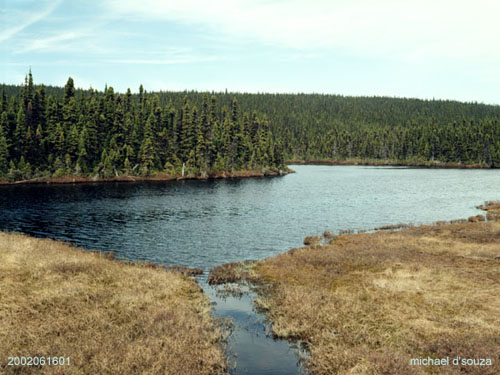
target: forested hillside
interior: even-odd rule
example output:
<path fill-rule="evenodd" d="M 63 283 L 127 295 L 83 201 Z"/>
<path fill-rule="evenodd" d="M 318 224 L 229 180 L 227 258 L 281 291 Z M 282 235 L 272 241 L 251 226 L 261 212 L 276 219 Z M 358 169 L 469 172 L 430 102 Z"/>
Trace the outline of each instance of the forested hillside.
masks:
<path fill-rule="evenodd" d="M 284 169 L 284 159 L 307 160 L 376 160 L 414 164 L 431 162 L 500 167 L 500 106 L 437 100 L 427 100 L 378 97 L 347 97 L 336 95 L 306 94 L 258 94 L 236 93 L 164 92 L 147 93 L 141 86 L 138 94 L 116 92 L 109 86 L 102 92 L 94 90 L 75 90 L 72 78 L 64 88 L 34 86 L 30 72 L 23 86 L 5 86 L 1 97 L 0 158 L 0 174 L 15 179 L 50 174 L 56 176 L 65 174 L 109 176 L 124 175 L 148 175 L 163 171 L 173 175 L 184 173 L 198 175 L 212 172 L 267 168 Z"/>
<path fill-rule="evenodd" d="M 213 173 L 252 170 L 275 170 L 284 169 L 284 158 L 280 141 L 275 142 L 265 116 L 259 117 L 255 111 L 242 113 L 235 97 L 227 106 L 218 105 L 215 95 L 203 95 L 198 107 L 190 101 L 190 95 L 184 95 L 181 101 L 162 103 L 159 95 L 146 93 L 141 86 L 139 95 L 115 93 L 112 87 L 107 87 L 104 92 L 75 90 L 73 79 L 69 78 L 64 89 L 51 88 L 47 90 L 43 85 L 35 86 L 30 72 L 23 86 L 3 88 L 0 103 L 0 176 L 13 180 L 70 175 L 108 177 L 127 175 L 147 176 L 162 172 L 172 176 L 207 176 Z"/>
<path fill-rule="evenodd" d="M 500 106 L 452 101 L 411 99 L 380 97 L 348 97 L 336 95 L 306 94 L 240 94 L 226 93 L 217 95 L 221 102 L 228 106 L 232 97 L 237 97 L 243 111 L 253 108 L 267 115 L 274 136 L 282 141 L 286 159 L 330 159 L 334 160 L 359 159 L 376 159 L 420 163 L 424 161 L 433 161 L 446 163 L 483 164 L 489 166 L 500 166 Z M 161 100 L 179 102 L 184 93 L 160 93 Z M 201 101 L 202 93 L 189 92 L 189 97 L 196 102 Z"/>

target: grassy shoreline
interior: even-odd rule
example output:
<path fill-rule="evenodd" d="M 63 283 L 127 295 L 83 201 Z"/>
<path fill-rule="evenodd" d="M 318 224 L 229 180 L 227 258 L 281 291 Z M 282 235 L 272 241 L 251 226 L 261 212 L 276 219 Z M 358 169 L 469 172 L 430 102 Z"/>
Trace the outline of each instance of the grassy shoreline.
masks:
<path fill-rule="evenodd" d="M 26 180 L 14 181 L 10 181 L 0 178 L 0 185 L 13 185 L 36 184 L 76 184 L 99 183 L 128 183 L 154 181 L 159 182 L 163 181 L 186 180 L 200 180 L 223 179 L 233 179 L 252 178 L 273 177 L 282 176 L 296 172 L 288 167 L 286 171 L 276 171 L 268 169 L 258 170 L 248 170 L 228 172 L 216 172 L 205 175 L 171 175 L 161 172 L 155 175 L 149 176 L 134 176 L 126 175 L 111 177 L 98 177 L 84 176 L 68 175 L 57 177 L 42 177 Z"/>
<path fill-rule="evenodd" d="M 368 160 L 362 159 L 336 160 L 321 159 L 313 160 L 292 159 L 284 161 L 289 165 L 349 165 L 372 166 L 401 166 L 408 167 L 431 168 L 458 169 L 490 169 L 495 168 L 484 164 L 471 164 L 451 163 L 435 161 L 405 161 L 391 160 L 369 159 Z"/>
<path fill-rule="evenodd" d="M 0 232 L 0 373 L 5 374 L 169 374 L 225 374 L 227 367 L 223 343 L 225 334 L 212 316 L 210 302 L 195 281 L 181 274 L 142 263 L 127 264 L 110 260 L 104 253 L 91 253 L 51 239 L 38 239 L 23 235 Z M 8 366 L 8 356 L 56 356 L 70 357 L 70 366 Z"/>
<path fill-rule="evenodd" d="M 496 374 L 500 373 L 500 219 L 500 203 L 491 202 L 483 207 L 488 213 L 489 222 L 475 216 L 465 220 L 359 234 L 325 235 L 325 246 L 313 241 L 310 246 L 291 250 L 285 253 L 253 263 L 249 262 L 216 267 L 208 278 L 213 283 L 233 282 L 244 279 L 261 286 L 256 304 L 265 311 L 272 324 L 273 333 L 277 337 L 301 341 L 308 346 L 310 353 L 307 365 L 312 375 L 335 374 Z M 491 366 L 455 365 L 441 366 L 410 365 L 411 358 L 453 359 L 457 356 L 470 359 L 490 358 Z"/>

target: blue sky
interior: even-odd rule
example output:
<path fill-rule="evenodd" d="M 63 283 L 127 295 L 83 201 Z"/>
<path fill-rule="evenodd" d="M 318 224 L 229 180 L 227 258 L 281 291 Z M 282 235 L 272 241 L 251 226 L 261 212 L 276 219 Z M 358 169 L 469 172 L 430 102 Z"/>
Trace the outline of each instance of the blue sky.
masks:
<path fill-rule="evenodd" d="M 385 95 L 389 96 L 450 99 L 500 104 L 500 29 L 498 25 L 500 5 L 497 1 L 402 0 L 309 0 L 212 0 L 208 1 L 186 0 L 102 0 L 98 1 L 46 0 L 0 0 L 0 62 L 2 69 L 0 80 L 6 83 L 20 84 L 31 65 L 36 82 L 62 86 L 71 75 L 78 87 L 103 89 L 106 83 L 121 92 L 130 87 L 135 92 L 141 82 L 147 90 L 222 90 L 252 92 L 313 92 L 349 95 Z"/>

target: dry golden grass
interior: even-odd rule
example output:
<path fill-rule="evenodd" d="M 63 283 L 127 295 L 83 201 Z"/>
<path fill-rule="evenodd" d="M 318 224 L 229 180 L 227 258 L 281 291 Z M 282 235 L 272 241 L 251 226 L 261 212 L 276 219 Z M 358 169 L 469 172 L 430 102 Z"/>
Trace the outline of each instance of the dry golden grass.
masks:
<path fill-rule="evenodd" d="M 271 284 L 257 303 L 266 309 L 275 334 L 280 337 L 300 339 L 308 343 L 310 350 L 308 366 L 312 374 L 489 374 L 500 374 L 500 221 L 492 221 L 415 227 L 397 231 L 336 236 L 329 246 L 295 249 L 259 263 L 254 268 L 258 281 Z M 493 366 L 409 366 L 410 358 L 453 358 L 458 355 L 464 358 L 491 358 Z"/>
<path fill-rule="evenodd" d="M 177 273 L 149 267 L 139 264 L 135 266 L 111 261 L 102 255 L 86 252 L 55 241 L 38 239 L 16 234 L 0 233 L 0 373 L 5 374 L 180 374 L 224 374 L 226 366 L 222 343 L 223 333 L 211 316 L 209 302 L 194 281 Z M 8 356 L 59 356 L 70 357 L 70 366 L 7 367 Z"/>

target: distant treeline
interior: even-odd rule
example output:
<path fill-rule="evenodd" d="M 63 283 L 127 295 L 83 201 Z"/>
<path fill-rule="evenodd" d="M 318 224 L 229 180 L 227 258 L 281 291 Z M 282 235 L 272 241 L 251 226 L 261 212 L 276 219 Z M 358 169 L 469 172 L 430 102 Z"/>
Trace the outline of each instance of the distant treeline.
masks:
<path fill-rule="evenodd" d="M 286 159 L 316 160 L 321 159 L 339 160 L 358 159 L 365 160 L 376 159 L 414 163 L 431 162 L 477 164 L 500 167 L 500 106 L 439 100 L 427 100 L 381 97 L 349 97 L 337 95 L 307 94 L 277 94 L 219 93 L 218 99 L 227 106 L 235 96 L 243 111 L 253 108 L 266 115 L 275 138 L 281 141 Z M 178 102 L 187 94 L 194 103 L 200 103 L 203 94 L 195 92 L 159 92 L 160 100 Z"/>
<path fill-rule="evenodd" d="M 300 96 L 287 97 L 284 102 L 291 111 L 286 114 L 287 110 L 275 117 L 269 114 L 272 125 L 276 125 L 275 132 L 283 137 L 286 159 L 330 159 L 335 160 L 358 159 L 380 159 L 413 163 L 432 162 L 471 164 L 478 164 L 500 167 L 500 107 L 487 105 L 452 101 L 428 101 L 413 99 L 402 99 L 375 97 L 367 98 L 312 95 L 313 96 Z M 261 111 L 268 113 L 265 109 L 255 106 Z"/>
<path fill-rule="evenodd" d="M 12 180 L 69 175 L 108 177 L 127 175 L 145 176 L 163 172 L 173 175 L 206 175 L 210 173 L 268 169 L 276 171 L 285 167 L 281 141 L 275 141 L 265 116 L 258 116 L 255 111 L 242 113 L 236 98 L 232 98 L 228 106 L 219 105 L 214 95 L 203 95 L 198 105 L 192 103 L 188 95 L 184 95 L 181 101 L 162 101 L 163 94 L 146 93 L 141 86 L 138 94 L 132 95 L 129 89 L 125 94 L 115 93 L 112 87 L 107 87 L 102 93 L 92 89 L 84 91 L 75 89 L 73 80 L 69 78 L 64 88 L 52 88 L 48 90 L 42 85 L 34 86 L 31 71 L 22 86 L 3 87 L 0 100 L 0 175 Z"/>
<path fill-rule="evenodd" d="M 376 159 L 414 163 L 433 162 L 471 164 L 500 167 L 500 106 L 452 101 L 373 97 L 345 97 L 340 95 L 219 93 L 206 93 L 191 91 L 146 93 L 141 87 L 138 94 L 117 94 L 108 86 L 102 93 L 95 90 L 76 90 L 70 78 L 64 88 L 39 86 L 35 88 L 30 73 L 22 86 L 5 86 L 1 104 L 0 173 L 24 173 L 28 161 L 33 174 L 36 168 L 58 175 L 64 173 L 111 175 L 122 174 L 149 174 L 164 170 L 171 173 L 180 173 L 182 165 L 193 174 L 216 170 L 255 169 L 263 167 L 282 168 L 285 159 L 319 160 Z"/>

